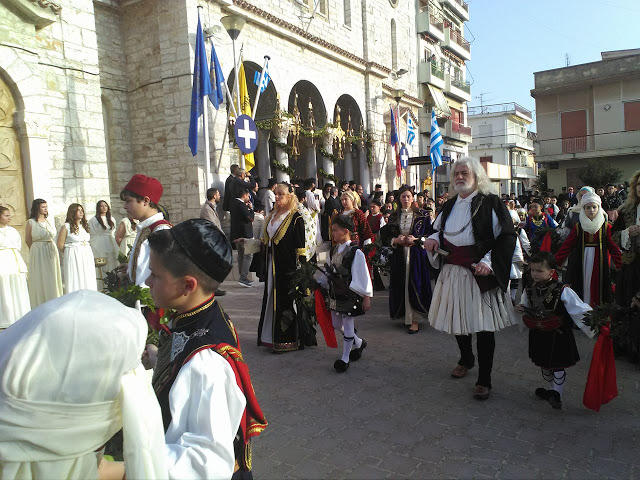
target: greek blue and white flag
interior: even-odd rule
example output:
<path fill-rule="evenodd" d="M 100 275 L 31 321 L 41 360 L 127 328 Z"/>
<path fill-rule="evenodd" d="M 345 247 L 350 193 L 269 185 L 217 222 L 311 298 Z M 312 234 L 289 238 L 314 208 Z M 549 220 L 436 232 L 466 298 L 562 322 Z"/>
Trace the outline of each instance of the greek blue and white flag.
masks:
<path fill-rule="evenodd" d="M 413 122 L 410 114 L 408 112 L 407 129 L 407 136 L 406 143 L 407 145 L 412 146 L 415 140 L 416 135 L 415 126 Z"/>
<path fill-rule="evenodd" d="M 264 69 L 264 74 L 262 77 L 262 82 L 260 82 L 261 72 L 256 71 L 254 75 L 254 84 L 260 87 L 260 93 L 264 93 L 269 83 L 270 79 L 268 67 L 268 61 L 266 61 Z"/>
<path fill-rule="evenodd" d="M 430 147 L 430 155 L 432 166 L 432 171 L 438 167 L 442 165 L 442 154 L 443 140 L 439 128 L 434 110 L 432 110 L 431 124 Z"/>

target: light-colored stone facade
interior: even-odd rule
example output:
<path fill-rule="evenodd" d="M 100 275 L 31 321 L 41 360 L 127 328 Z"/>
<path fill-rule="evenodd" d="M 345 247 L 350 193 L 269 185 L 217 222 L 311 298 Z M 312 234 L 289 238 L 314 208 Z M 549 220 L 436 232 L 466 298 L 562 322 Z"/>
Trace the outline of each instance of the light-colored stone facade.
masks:
<path fill-rule="evenodd" d="M 367 165 L 366 149 L 361 142 L 345 149 L 345 158 L 334 165 L 316 147 L 332 152 L 331 138 L 301 139 L 301 157 L 296 161 L 274 147 L 275 131 L 262 131 L 256 166 L 265 184 L 269 176 L 284 176 L 269 164 L 278 154 L 302 176 L 314 176 L 320 168 L 347 180 L 356 179 L 368 189 L 375 183 L 398 186 L 401 180 L 395 178 L 395 163 L 389 144 L 389 107 L 394 87 L 406 90 L 401 105 L 417 119 L 422 102 L 418 99 L 415 6 L 414 2 L 381 0 L 329 0 L 313 14 L 307 2 L 295 0 L 266 0 L 258 3 L 239 0 L 4 0 L 0 5 L 0 76 L 6 95 L 16 107 L 2 135 L 12 132 L 19 146 L 12 149 L 14 162 L 8 170 L 0 165 L 0 198 L 5 198 L 9 181 L 20 186 L 11 200 L 17 217 L 24 217 L 33 198 L 45 198 L 59 223 L 70 203 L 81 202 L 91 217 L 97 200 L 110 198 L 115 211 L 120 210 L 119 192 L 133 172 L 158 177 L 166 188 L 161 202 L 168 208 L 173 222 L 197 216 L 206 190 L 202 132 L 198 157 L 193 157 L 188 147 L 188 136 L 195 37 L 199 5 L 203 27 L 210 32 L 226 78 L 232 77 L 233 61 L 231 42 L 219 21 L 223 15 L 241 15 L 247 22 L 236 45 L 242 47 L 245 66 L 262 65 L 265 54 L 270 56 L 271 87 L 278 94 L 283 111 L 288 109 L 293 90 L 308 92 L 315 88 L 314 112 L 326 112 L 323 119 L 317 113 L 316 124 L 336 121 L 336 105 L 347 105 L 341 113 L 343 125 L 350 114 L 356 136 L 360 130 L 360 120 L 372 137 L 372 166 Z M 237 163 L 238 153 L 226 138 L 227 102 L 218 111 L 209 106 L 210 163 L 214 186 L 222 186 L 232 163 Z M 310 98 L 298 99 L 304 112 Z M 406 75 L 396 76 L 395 70 L 408 69 Z M 262 99 L 258 111 L 266 115 Z"/>

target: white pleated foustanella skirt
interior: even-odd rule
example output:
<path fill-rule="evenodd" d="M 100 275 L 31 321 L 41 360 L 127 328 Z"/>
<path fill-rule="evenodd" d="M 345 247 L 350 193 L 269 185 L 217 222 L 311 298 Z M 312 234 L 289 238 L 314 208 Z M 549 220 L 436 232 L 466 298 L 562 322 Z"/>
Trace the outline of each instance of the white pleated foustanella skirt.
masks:
<path fill-rule="evenodd" d="M 443 332 L 456 335 L 463 335 L 486 331 L 494 332 L 518 323 L 515 311 L 508 293 L 496 288 L 483 293 L 480 290 L 472 272 L 467 268 L 457 265 L 445 264 L 442 268 L 436 284 L 429 312 L 429 322 L 432 327 Z"/>

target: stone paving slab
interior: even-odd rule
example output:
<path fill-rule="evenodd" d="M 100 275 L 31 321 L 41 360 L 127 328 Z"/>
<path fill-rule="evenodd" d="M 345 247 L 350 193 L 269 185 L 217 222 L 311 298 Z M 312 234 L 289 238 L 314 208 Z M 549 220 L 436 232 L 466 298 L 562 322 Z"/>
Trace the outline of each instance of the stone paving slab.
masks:
<path fill-rule="evenodd" d="M 250 367 L 255 389 L 270 426 L 254 443 L 254 476 L 258 479 L 426 479 L 430 478 L 569 479 L 611 478 L 640 480 L 640 368 L 623 359 L 617 359 L 619 396 L 597 413 L 582 407 L 582 397 L 594 342 L 576 331 L 581 361 L 568 371 L 562 411 L 553 410 L 546 402 L 537 400 L 532 391 L 543 385 L 540 370 L 529 361 L 527 332 L 515 326 L 496 334 L 492 397 L 487 402 L 478 402 L 470 396 L 478 370 L 473 368 L 465 379 L 451 379 L 450 372 L 458 360 L 455 338 L 424 326 L 418 335 L 407 335 L 404 326 L 388 317 L 388 295 L 376 291 L 370 313 L 356 320 L 357 333 L 369 342 L 362 358 L 344 374 L 337 374 L 331 367 L 342 351 L 326 347 L 320 332 L 318 347 L 277 355 L 255 344 L 264 284 L 247 289 L 230 280 L 221 287 L 229 293 L 219 299 L 238 329 L 244 356 Z"/>

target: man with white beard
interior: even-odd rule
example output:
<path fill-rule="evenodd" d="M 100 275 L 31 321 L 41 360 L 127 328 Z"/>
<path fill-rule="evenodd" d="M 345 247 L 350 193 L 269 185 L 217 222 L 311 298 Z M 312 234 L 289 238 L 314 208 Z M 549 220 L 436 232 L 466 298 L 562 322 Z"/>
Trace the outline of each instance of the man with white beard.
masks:
<path fill-rule="evenodd" d="M 490 193 L 490 180 L 478 160 L 470 157 L 465 157 L 455 162 L 450 181 L 457 194 L 445 203 L 433 226 L 436 232 L 425 241 L 424 248 L 429 252 L 436 252 L 431 258 L 438 260 L 438 249 L 448 252 L 444 258 L 433 296 L 429 314 L 429 323 L 436 329 L 456 336 L 461 355 L 458 364 L 451 374 L 454 378 L 463 378 L 475 364 L 472 346 L 472 334 L 476 333 L 479 370 L 478 378 L 473 391 L 474 399 L 485 400 L 489 398 L 491 387 L 491 374 L 495 345 L 494 332 L 516 323 L 515 313 L 508 291 L 511 262 L 517 238 L 509 212 L 498 196 Z"/>

